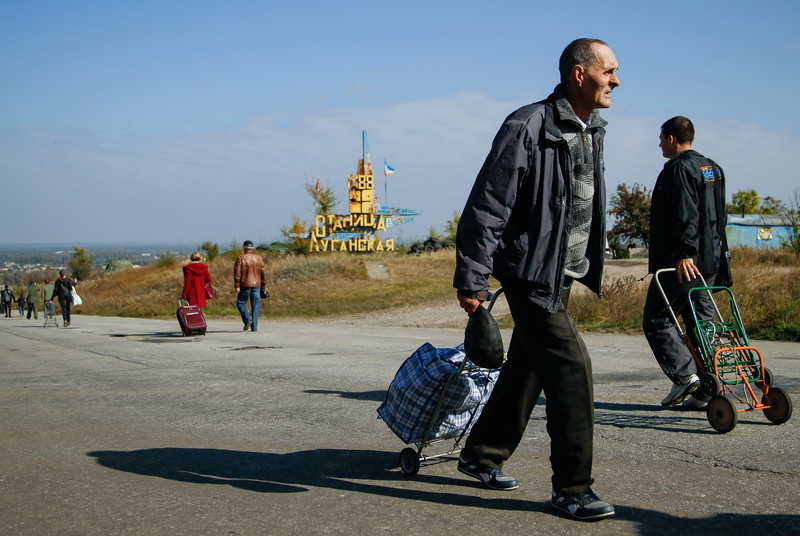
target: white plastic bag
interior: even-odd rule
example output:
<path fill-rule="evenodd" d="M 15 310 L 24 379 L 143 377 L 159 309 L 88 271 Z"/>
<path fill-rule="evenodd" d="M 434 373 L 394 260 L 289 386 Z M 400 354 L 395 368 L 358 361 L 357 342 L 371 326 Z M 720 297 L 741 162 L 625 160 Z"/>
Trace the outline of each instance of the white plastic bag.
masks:
<path fill-rule="evenodd" d="M 77 306 L 82 304 L 82 300 L 75 290 L 74 287 L 71 291 L 73 304 L 75 306 Z"/>

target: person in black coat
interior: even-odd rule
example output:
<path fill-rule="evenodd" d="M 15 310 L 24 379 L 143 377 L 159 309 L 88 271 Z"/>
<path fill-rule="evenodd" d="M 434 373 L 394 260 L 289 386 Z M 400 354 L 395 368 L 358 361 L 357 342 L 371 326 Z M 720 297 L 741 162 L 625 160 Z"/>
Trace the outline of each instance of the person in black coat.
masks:
<path fill-rule="evenodd" d="M 605 243 L 605 197 L 603 143 L 606 123 L 596 109 L 611 107 L 611 92 L 619 85 L 617 61 L 608 44 L 596 39 L 577 39 L 564 50 L 558 63 L 562 81 L 547 99 L 520 108 L 506 118 L 475 181 L 458 225 L 454 282 L 460 306 L 471 316 L 488 297 L 489 275 L 494 275 L 502 284 L 515 326 L 500 376 L 459 457 L 458 470 L 483 482 L 490 489 L 515 490 L 520 483 L 500 470 L 518 446 L 539 396 L 544 392 L 547 399 L 547 430 L 551 440 L 552 506 L 578 520 L 595 520 L 614 515 L 614 506 L 599 499 L 591 489 L 593 449 L 593 388 L 590 356 L 566 307 L 574 280 L 599 293 Z"/>
<path fill-rule="evenodd" d="M 697 324 L 688 299 L 689 289 L 703 285 L 698 276 L 702 275 L 708 285 L 714 285 L 720 265 L 726 221 L 724 173 L 718 164 L 692 149 L 695 132 L 692 122 L 687 117 L 677 116 L 662 124 L 659 138 L 663 156 L 668 159 L 656 181 L 651 201 L 649 257 L 649 271 L 654 274 L 659 269 L 675 268 L 675 272 L 665 272 L 658 277 L 676 315 L 682 316 L 689 336 L 697 349 L 699 343 L 695 333 Z M 685 401 L 686 406 L 699 409 L 705 407 L 708 399 L 698 390 L 700 383 L 697 366 L 689 350 L 681 340 L 672 322 L 654 277 L 649 286 L 643 313 L 643 330 L 656 359 L 665 374 L 672 382 L 672 389 L 660 403 L 664 406 L 676 406 Z M 703 320 L 712 320 L 715 313 L 713 303 L 707 292 L 692 293 L 696 314 Z"/>
<path fill-rule="evenodd" d="M 63 324 L 65 328 L 71 324 L 70 311 L 73 299 L 72 297 L 73 281 L 66 277 L 66 271 L 62 269 L 59 273 L 59 278 L 55 281 L 53 297 L 58 299 L 62 312 Z"/>

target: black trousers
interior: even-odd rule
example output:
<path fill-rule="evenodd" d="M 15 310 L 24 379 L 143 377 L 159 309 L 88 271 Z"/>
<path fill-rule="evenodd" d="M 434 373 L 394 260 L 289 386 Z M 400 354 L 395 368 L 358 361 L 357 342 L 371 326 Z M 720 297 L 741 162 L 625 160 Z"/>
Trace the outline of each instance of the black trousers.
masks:
<path fill-rule="evenodd" d="M 533 409 L 543 391 L 546 398 L 547 431 L 551 440 L 552 485 L 555 491 L 571 494 L 586 492 L 592 483 L 593 431 L 594 417 L 591 361 L 584 343 L 566 307 L 570 290 L 566 288 L 561 307 L 554 313 L 548 313 L 532 303 L 527 297 L 504 286 L 507 299 L 515 325 L 507 356 L 494 389 L 466 442 L 462 453 L 465 458 L 490 466 L 499 468 L 512 454 L 521 441 Z"/>
<path fill-rule="evenodd" d="M 643 328 L 645 336 L 658 363 L 667 377 L 674 383 L 683 383 L 687 376 L 699 372 L 690 351 L 683 342 L 672 322 L 664 300 L 659 291 L 653 275 L 647 294 L 643 314 Z M 659 279 L 676 316 L 681 316 L 685 329 L 696 349 L 700 346 L 696 335 L 697 325 L 689 303 L 688 293 L 691 288 L 703 286 L 699 278 L 679 284 L 675 272 L 666 272 L 660 275 Z M 692 295 L 698 317 L 703 320 L 710 321 L 716 316 L 713 303 L 707 292 L 695 291 Z M 717 274 L 703 274 L 708 285 L 713 285 Z"/>
<path fill-rule="evenodd" d="M 58 300 L 62 310 L 62 316 L 64 323 L 71 323 L 70 316 L 70 310 L 72 302 L 72 297 L 67 297 L 59 296 Z"/>

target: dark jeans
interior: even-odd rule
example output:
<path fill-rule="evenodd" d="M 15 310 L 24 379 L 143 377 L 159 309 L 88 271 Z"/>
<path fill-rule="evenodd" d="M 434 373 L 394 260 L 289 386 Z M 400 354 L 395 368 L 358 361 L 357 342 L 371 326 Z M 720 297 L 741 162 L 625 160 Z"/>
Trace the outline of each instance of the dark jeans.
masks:
<path fill-rule="evenodd" d="M 593 429 L 594 412 L 591 361 L 584 343 L 566 307 L 570 289 L 565 289 L 562 305 L 556 313 L 548 313 L 532 303 L 522 294 L 504 287 L 515 326 L 508 350 L 508 359 L 502 368 L 497 382 L 478 420 L 471 431 L 462 453 L 467 458 L 492 467 L 501 467 L 520 443 L 535 404 L 544 390 L 546 400 L 547 431 L 551 440 L 551 461 L 553 490 L 569 494 L 586 492 L 592 483 Z"/>
<path fill-rule="evenodd" d="M 36 303 L 28 302 L 27 307 L 27 319 L 31 319 L 31 315 L 33 314 L 34 318 L 38 319 L 37 309 L 37 305 Z"/>
<path fill-rule="evenodd" d="M 61 307 L 63 322 L 68 325 L 71 322 L 70 317 L 70 310 L 72 302 L 72 297 L 65 297 L 59 296 L 58 300 Z"/>
<path fill-rule="evenodd" d="M 683 383 L 686 377 L 699 372 L 690 351 L 680 338 L 677 330 L 673 325 L 663 298 L 658 289 L 654 275 L 649 286 L 643 313 L 643 328 L 645 336 L 658 363 L 667 377 L 674 383 Z M 679 284 L 675 272 L 660 273 L 659 279 L 676 316 L 680 316 L 693 345 L 698 349 L 699 343 L 696 334 L 697 325 L 689 304 L 688 293 L 691 288 L 703 286 L 699 278 Z M 712 320 L 715 315 L 713 303 L 707 292 L 698 292 L 691 293 L 698 316 L 703 320 Z M 714 284 L 716 274 L 704 274 L 704 278 L 709 286 Z"/>

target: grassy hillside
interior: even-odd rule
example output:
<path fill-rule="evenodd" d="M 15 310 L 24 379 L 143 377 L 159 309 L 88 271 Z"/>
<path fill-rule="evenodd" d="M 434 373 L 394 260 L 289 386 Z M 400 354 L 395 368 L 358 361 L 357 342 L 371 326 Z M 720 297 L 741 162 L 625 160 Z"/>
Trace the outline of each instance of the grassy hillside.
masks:
<path fill-rule="evenodd" d="M 411 255 L 389 254 L 366 256 L 333 255 L 291 256 L 265 255 L 265 261 L 270 299 L 261 301 L 261 315 L 268 317 L 315 317 L 381 310 L 417 302 L 426 303 L 453 298 L 452 279 L 455 258 L 451 251 L 416 257 Z M 166 267 L 151 266 L 112 274 L 104 274 L 101 278 L 81 283 L 79 291 L 85 303 L 79 311 L 86 314 L 162 318 L 173 318 L 183 285 L 182 264 Z M 206 315 L 212 317 L 238 317 L 233 286 L 233 260 L 221 257 L 208 264 L 217 296 L 207 304 Z M 366 263 L 381 260 L 389 271 L 391 280 L 373 280 L 368 277 Z"/>
<path fill-rule="evenodd" d="M 453 251 L 441 251 L 433 254 L 418 256 L 388 253 L 368 256 L 331 255 L 266 257 L 268 287 L 273 297 L 262 302 L 261 314 L 268 318 L 309 318 L 386 310 L 411 304 L 434 305 L 453 300 L 452 277 L 455 263 Z M 754 338 L 800 341 L 800 259 L 790 253 L 739 249 L 733 252 L 734 292 L 749 335 Z M 81 283 L 79 290 L 85 304 L 78 309 L 81 314 L 159 318 L 173 318 L 183 283 L 181 263 L 167 267 L 151 266 L 102 276 Z M 573 315 L 583 330 L 640 332 L 641 314 L 649 280 L 639 282 L 631 275 L 604 283 L 604 299 L 600 300 L 590 293 L 574 293 L 569 306 Z M 217 258 L 208 265 L 219 295 L 210 301 L 206 313 L 209 317 L 238 318 L 232 281 L 233 259 Z M 390 280 L 373 280 L 367 276 L 366 262 L 383 261 L 390 275 Z M 500 319 L 502 325 L 511 326 L 511 319 Z"/>

